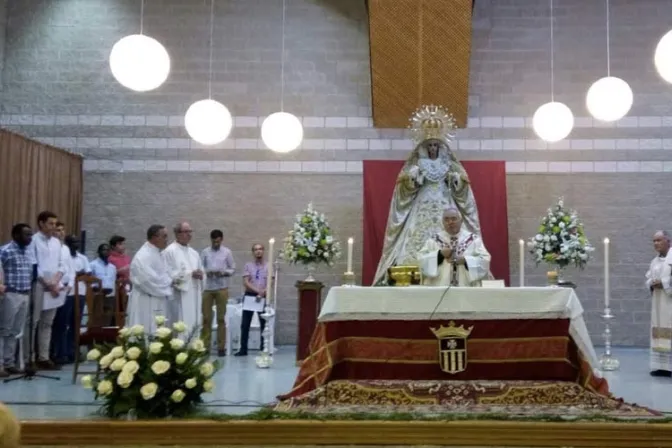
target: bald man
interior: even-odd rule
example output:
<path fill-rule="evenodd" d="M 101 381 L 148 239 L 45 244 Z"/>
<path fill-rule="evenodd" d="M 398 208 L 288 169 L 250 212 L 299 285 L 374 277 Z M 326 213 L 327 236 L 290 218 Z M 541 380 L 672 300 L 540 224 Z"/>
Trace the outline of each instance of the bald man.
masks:
<path fill-rule="evenodd" d="M 652 376 L 672 376 L 672 300 L 671 267 L 669 262 L 670 236 L 666 231 L 657 231 L 653 236 L 653 245 L 657 255 L 652 261 L 646 275 L 646 287 L 650 291 L 652 300 L 650 348 L 650 368 Z"/>
<path fill-rule="evenodd" d="M 428 239 L 419 253 L 419 258 L 423 279 L 423 285 L 432 286 L 449 286 L 472 287 L 481 286 L 481 281 L 488 278 L 491 257 L 479 236 L 465 229 L 462 224 L 462 216 L 459 210 L 451 207 L 443 211 L 443 224 L 445 230 Z"/>
<path fill-rule="evenodd" d="M 190 224 L 185 221 L 176 225 L 173 229 L 175 236 L 175 241 L 167 247 L 164 254 L 169 273 L 172 280 L 173 294 L 168 305 L 168 320 L 173 322 L 181 320 L 191 329 L 197 328 L 201 320 L 201 302 L 204 274 L 200 256 L 190 245 L 193 234 Z"/>

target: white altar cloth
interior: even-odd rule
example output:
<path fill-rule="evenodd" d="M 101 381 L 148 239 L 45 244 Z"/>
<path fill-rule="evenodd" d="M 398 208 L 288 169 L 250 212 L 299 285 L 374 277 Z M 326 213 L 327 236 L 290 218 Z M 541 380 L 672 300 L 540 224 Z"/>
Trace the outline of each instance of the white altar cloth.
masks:
<path fill-rule="evenodd" d="M 545 287 L 501 288 L 493 289 L 481 288 L 410 286 L 408 287 L 334 287 L 330 289 L 322 307 L 318 320 L 323 322 L 351 320 L 459 320 L 570 319 L 570 335 L 598 378 L 603 377 L 598 369 L 599 363 L 583 318 L 583 308 L 574 290 L 569 288 Z"/>

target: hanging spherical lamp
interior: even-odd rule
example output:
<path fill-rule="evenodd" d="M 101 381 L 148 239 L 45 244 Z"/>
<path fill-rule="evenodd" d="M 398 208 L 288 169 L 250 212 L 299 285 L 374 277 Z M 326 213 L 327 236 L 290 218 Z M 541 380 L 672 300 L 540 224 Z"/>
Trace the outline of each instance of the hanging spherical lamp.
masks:
<path fill-rule="evenodd" d="M 116 80 L 123 86 L 135 91 L 142 92 L 153 90 L 162 85 L 166 80 L 170 72 L 170 57 L 164 46 L 155 39 L 139 34 L 126 36 L 118 41 L 113 47 L 110 54 L 109 62 L 112 73 Z"/>
<path fill-rule="evenodd" d="M 668 31 L 660 40 L 656 47 L 654 57 L 654 64 L 660 76 L 668 83 L 672 83 L 672 31 Z"/>
<path fill-rule="evenodd" d="M 198 101 L 192 104 L 187 111 L 185 117 L 185 128 L 192 139 L 201 144 L 206 145 L 214 145 L 223 142 L 230 134 L 232 127 L 232 117 L 230 112 L 223 104 L 211 99 L 207 99 Z"/>
<path fill-rule="evenodd" d="M 284 112 L 278 112 L 270 115 L 262 122 L 261 133 L 262 139 L 266 146 L 273 151 L 281 153 L 287 153 L 292 151 L 299 147 L 303 139 L 303 127 L 299 118 L 292 114 Z"/>
<path fill-rule="evenodd" d="M 553 101 L 544 104 L 538 108 L 533 117 L 533 128 L 536 134 L 543 140 L 550 143 L 557 142 L 567 137 L 573 128 L 574 124 L 574 117 L 569 107 L 562 103 Z"/>
<path fill-rule="evenodd" d="M 624 117 L 629 111 L 633 103 L 633 93 L 628 83 L 621 79 L 613 76 L 608 76 L 600 79 L 593 83 L 587 92 L 586 101 L 587 108 L 593 117 L 601 121 L 610 122 L 616 121 Z"/>

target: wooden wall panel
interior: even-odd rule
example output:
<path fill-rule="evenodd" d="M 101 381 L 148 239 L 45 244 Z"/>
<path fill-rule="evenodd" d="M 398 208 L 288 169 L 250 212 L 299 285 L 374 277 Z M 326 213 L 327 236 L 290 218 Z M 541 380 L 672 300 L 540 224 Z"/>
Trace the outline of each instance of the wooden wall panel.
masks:
<path fill-rule="evenodd" d="M 372 80 L 373 114 L 374 126 L 384 128 L 405 128 L 413 111 L 425 103 L 445 106 L 455 116 L 458 127 L 465 127 L 468 114 L 468 88 L 471 45 L 471 24 L 472 0 L 369 0 L 369 18 Z"/>

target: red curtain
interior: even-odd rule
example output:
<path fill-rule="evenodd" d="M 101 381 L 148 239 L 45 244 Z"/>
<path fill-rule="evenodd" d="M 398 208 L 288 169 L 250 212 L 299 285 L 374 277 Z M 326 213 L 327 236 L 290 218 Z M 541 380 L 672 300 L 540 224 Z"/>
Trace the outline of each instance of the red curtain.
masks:
<path fill-rule="evenodd" d="M 504 280 L 509 285 L 508 217 L 507 212 L 507 197 L 505 161 L 464 161 L 463 165 L 469 175 L 478 208 L 483 239 L 488 251 L 492 254 L 491 271 L 495 278 Z M 390 203 L 397 177 L 403 165 L 404 161 L 364 161 L 363 166 L 363 254 L 362 285 L 368 285 L 372 283 L 382 250 Z"/>

